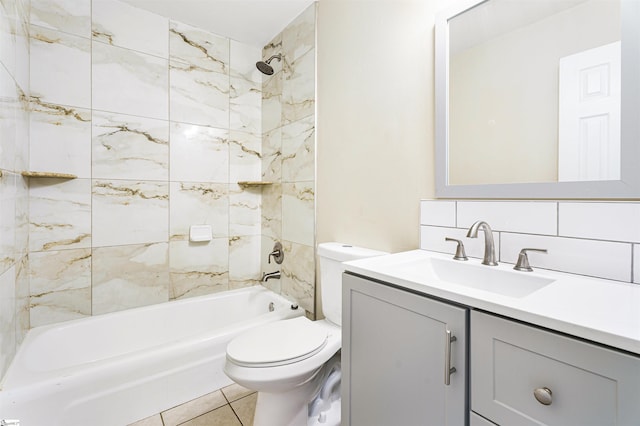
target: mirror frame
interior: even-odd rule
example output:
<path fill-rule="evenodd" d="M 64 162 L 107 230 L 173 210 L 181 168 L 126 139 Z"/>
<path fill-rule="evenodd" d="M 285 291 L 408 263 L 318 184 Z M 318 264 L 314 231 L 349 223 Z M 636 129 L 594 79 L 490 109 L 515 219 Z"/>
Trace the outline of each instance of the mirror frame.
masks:
<path fill-rule="evenodd" d="M 449 46 L 448 21 L 465 11 L 489 0 L 460 0 L 437 16 L 435 24 L 435 85 L 436 121 L 435 170 L 436 198 L 516 199 L 640 199 L 640 0 L 621 0 L 622 73 L 621 116 L 621 179 L 616 181 L 595 181 L 464 185 L 448 185 L 448 161 L 449 91 Z"/>

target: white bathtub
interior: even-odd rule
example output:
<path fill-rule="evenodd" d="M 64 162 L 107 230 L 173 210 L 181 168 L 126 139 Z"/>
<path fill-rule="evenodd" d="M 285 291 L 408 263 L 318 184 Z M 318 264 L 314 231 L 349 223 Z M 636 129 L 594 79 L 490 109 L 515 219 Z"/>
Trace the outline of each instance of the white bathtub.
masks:
<path fill-rule="evenodd" d="M 19 419 L 21 426 L 116 426 L 128 424 L 218 389 L 232 383 L 223 373 L 227 342 L 240 332 L 257 324 L 302 315 L 303 309 L 292 310 L 290 302 L 260 286 L 144 307 L 36 328 L 29 331 L 1 384 L 0 399 L 0 419 Z M 276 311 L 268 312 L 271 301 Z"/>

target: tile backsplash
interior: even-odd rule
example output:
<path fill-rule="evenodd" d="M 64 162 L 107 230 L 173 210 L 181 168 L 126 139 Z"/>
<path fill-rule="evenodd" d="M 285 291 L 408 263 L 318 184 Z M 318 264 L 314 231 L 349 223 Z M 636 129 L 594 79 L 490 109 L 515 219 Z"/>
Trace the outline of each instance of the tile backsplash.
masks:
<path fill-rule="evenodd" d="M 640 283 L 640 203 L 626 202 L 524 201 L 479 201 L 423 200 L 421 204 L 420 229 L 420 249 L 455 254 L 455 244 L 444 241 L 445 237 L 462 239 L 469 256 L 481 258 L 484 250 L 482 234 L 476 239 L 465 238 L 468 229 L 475 220 L 485 220 L 493 230 L 497 256 L 500 262 L 515 264 L 520 250 L 524 248 L 541 248 L 549 250 L 547 254 L 531 252 L 528 257 L 533 268 L 547 269 L 620 281 Z"/>

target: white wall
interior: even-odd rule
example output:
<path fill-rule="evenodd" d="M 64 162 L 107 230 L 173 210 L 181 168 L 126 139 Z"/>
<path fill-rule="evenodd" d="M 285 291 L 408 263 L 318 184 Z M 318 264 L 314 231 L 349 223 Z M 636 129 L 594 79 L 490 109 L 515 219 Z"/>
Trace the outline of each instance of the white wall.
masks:
<path fill-rule="evenodd" d="M 434 165 L 433 30 L 435 11 L 439 1 L 362 1 L 320 0 L 318 9 L 317 50 L 317 164 L 317 242 L 335 240 L 387 251 L 400 251 L 417 247 L 418 199 L 434 196 Z"/>

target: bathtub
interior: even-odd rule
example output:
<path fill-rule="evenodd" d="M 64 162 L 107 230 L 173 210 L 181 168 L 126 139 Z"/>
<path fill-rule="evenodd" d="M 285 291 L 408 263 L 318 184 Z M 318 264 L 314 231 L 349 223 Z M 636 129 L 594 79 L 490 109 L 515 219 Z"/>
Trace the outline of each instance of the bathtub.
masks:
<path fill-rule="evenodd" d="M 19 419 L 21 426 L 111 426 L 126 425 L 231 384 L 223 372 L 227 342 L 240 332 L 258 324 L 303 315 L 304 309 L 294 310 L 286 299 L 260 286 L 165 303 L 35 328 L 29 331 L 0 385 L 0 419 Z M 276 308 L 270 313 L 270 303 Z"/>

